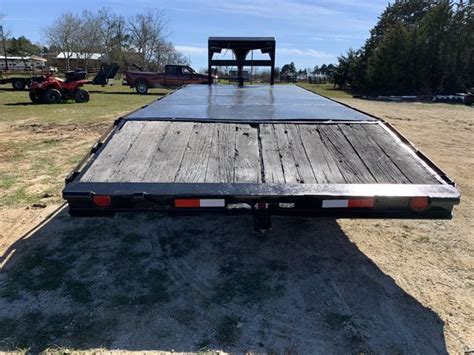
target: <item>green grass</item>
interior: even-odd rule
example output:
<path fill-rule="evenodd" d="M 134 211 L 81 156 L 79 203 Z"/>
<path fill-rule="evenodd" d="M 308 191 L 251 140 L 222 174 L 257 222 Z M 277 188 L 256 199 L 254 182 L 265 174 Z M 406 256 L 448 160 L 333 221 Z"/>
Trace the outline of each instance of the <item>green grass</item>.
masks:
<path fill-rule="evenodd" d="M 0 172 L 0 189 L 8 189 L 12 187 L 15 183 L 17 179 L 13 174 L 5 173 Z"/>
<path fill-rule="evenodd" d="M 101 122 L 106 118 L 111 118 L 118 114 L 130 111 L 148 103 L 168 92 L 166 89 L 153 89 L 146 95 L 137 95 L 134 90 L 119 84 L 112 86 L 105 87 L 88 85 L 84 86 L 90 93 L 90 102 L 79 104 L 71 100 L 65 103 L 52 105 L 36 104 L 32 104 L 28 96 L 28 91 L 12 91 L 8 85 L 0 85 L 0 122 L 7 122 L 9 123 L 20 120 L 31 120 L 37 123 L 52 123 L 65 124 L 76 123 L 80 124 Z"/>
<path fill-rule="evenodd" d="M 147 104 L 169 92 L 164 89 L 152 89 L 148 95 L 137 95 L 134 90 L 120 84 L 106 87 L 86 85 L 91 94 L 91 99 L 88 103 L 78 104 L 72 101 L 55 105 L 33 104 L 29 100 L 28 91 L 13 91 L 9 85 L 0 85 L 0 136 L 5 138 L 0 139 L 0 208 L 14 208 L 38 203 L 47 204 L 54 204 L 62 201 L 60 192 L 64 185 L 64 177 L 81 159 L 95 140 L 103 133 L 103 129 L 94 125 L 103 123 L 109 124 L 121 115 Z M 44 195 L 53 195 L 45 200 Z"/>
<path fill-rule="evenodd" d="M 27 192 L 25 187 L 22 186 L 6 193 L 0 195 L 0 207 L 15 207 L 22 204 L 31 205 L 39 203 L 41 199 L 42 194 L 32 193 Z"/>
<path fill-rule="evenodd" d="M 311 91 L 337 100 L 338 99 L 348 99 L 353 98 L 351 94 L 347 92 L 342 90 L 334 89 L 334 86 L 331 84 L 314 84 L 302 83 L 298 83 L 298 86 L 300 86 Z"/>

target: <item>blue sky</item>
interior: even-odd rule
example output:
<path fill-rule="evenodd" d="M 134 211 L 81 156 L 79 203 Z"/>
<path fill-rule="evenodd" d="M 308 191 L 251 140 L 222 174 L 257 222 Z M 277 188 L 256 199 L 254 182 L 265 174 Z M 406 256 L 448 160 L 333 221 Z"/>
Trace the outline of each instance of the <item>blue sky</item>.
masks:
<path fill-rule="evenodd" d="M 376 23 L 378 17 L 387 4 L 387 0 L 319 0 L 315 1 L 299 0 L 275 0 L 271 1 L 255 0 L 150 0 L 58 1 L 44 0 L 38 1 L 0 0 L 0 13 L 6 13 L 5 26 L 13 36 L 23 35 L 37 42 L 43 42 L 42 29 L 65 11 L 79 12 L 85 9 L 94 11 L 105 6 L 124 16 L 130 15 L 148 8 L 163 9 L 169 22 L 169 39 L 185 54 L 190 57 L 193 67 L 200 69 L 207 65 L 207 37 L 212 36 L 275 36 L 277 41 L 277 66 L 293 61 L 299 69 L 338 61 L 336 57 L 350 48 L 359 48 L 368 36 L 370 28 Z"/>

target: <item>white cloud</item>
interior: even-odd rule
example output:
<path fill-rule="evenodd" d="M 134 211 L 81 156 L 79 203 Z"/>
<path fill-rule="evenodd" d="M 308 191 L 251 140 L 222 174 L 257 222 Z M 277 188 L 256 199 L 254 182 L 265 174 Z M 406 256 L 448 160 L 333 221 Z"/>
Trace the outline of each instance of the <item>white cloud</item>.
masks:
<path fill-rule="evenodd" d="M 332 15 L 341 14 L 341 12 L 330 8 L 331 7 L 317 5 L 313 3 L 304 3 L 287 0 L 272 0 L 271 6 L 267 0 L 243 0 L 230 2 L 228 1 L 218 1 L 212 1 L 215 10 L 223 12 L 238 13 L 251 16 L 286 19 L 290 19 L 296 16 L 311 16 Z M 208 0 L 201 0 L 203 2 L 207 4 Z"/>
<path fill-rule="evenodd" d="M 332 59 L 336 57 L 335 55 L 328 53 L 320 51 L 317 51 L 313 49 L 307 49 L 287 48 L 278 48 L 277 46 L 277 57 L 279 53 L 287 56 L 304 57 L 310 57 L 322 59 Z"/>
<path fill-rule="evenodd" d="M 295 24 L 301 26 L 312 28 L 315 26 L 337 29 L 343 22 L 346 27 L 353 29 L 365 29 L 371 24 L 362 18 L 353 15 L 354 9 L 359 8 L 357 1 L 349 0 L 338 0 L 339 3 L 334 4 L 331 0 L 313 1 L 291 0 L 274 0 L 270 2 L 266 0 L 194 0 L 192 8 L 185 0 L 173 0 L 173 9 L 181 11 L 191 11 L 208 15 L 213 13 L 216 17 L 224 14 L 228 16 L 237 15 L 243 15 L 254 18 L 259 18 L 272 21 L 281 21 Z"/>
<path fill-rule="evenodd" d="M 187 55 L 207 55 L 208 51 L 207 47 L 203 47 L 184 45 L 176 45 L 175 48 L 180 52 Z"/>
<path fill-rule="evenodd" d="M 312 49 L 304 49 L 279 47 L 277 47 L 277 55 L 291 56 L 300 57 L 310 57 L 324 59 L 331 59 L 336 57 L 335 55 L 321 51 L 319 51 Z M 189 55 L 207 55 L 208 51 L 207 47 L 203 47 L 186 45 L 176 45 L 175 48 L 184 54 Z"/>
<path fill-rule="evenodd" d="M 310 40 L 317 41 L 347 41 L 358 40 L 362 40 L 366 38 L 366 36 L 361 35 L 357 35 L 337 34 L 322 34 L 324 35 L 313 36 L 315 37 L 310 37 Z"/>

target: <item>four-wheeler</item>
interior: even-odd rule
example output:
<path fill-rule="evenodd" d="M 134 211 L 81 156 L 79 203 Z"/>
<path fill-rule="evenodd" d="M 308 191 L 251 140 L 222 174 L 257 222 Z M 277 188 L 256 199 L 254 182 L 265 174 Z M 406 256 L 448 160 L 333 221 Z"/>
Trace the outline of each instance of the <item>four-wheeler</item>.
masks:
<path fill-rule="evenodd" d="M 123 75 L 124 75 L 123 85 L 134 87 L 137 93 L 142 94 L 146 94 L 149 88 L 156 88 L 161 87 L 172 88 L 176 88 L 186 84 L 209 84 L 209 79 L 207 75 L 200 74 L 190 67 L 183 65 L 166 65 L 164 73 L 140 71 L 124 71 Z"/>
<path fill-rule="evenodd" d="M 89 92 L 81 88 L 84 84 L 90 82 L 85 79 L 86 72 L 79 70 L 74 71 L 66 72 L 66 81 L 56 77 L 54 77 L 51 72 L 44 76 L 44 80 L 40 81 L 32 81 L 30 88 L 29 97 L 33 103 L 42 103 L 53 104 L 70 99 L 74 99 L 78 103 L 89 102 Z"/>

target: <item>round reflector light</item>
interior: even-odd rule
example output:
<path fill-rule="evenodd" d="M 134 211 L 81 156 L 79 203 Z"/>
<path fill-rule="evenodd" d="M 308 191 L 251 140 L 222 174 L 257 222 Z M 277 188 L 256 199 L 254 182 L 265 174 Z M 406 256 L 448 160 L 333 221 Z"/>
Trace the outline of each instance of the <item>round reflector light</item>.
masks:
<path fill-rule="evenodd" d="M 429 202 L 428 197 L 412 197 L 410 200 L 410 208 L 415 211 L 422 211 L 429 207 Z"/>
<path fill-rule="evenodd" d="M 92 198 L 92 202 L 98 207 L 105 208 L 110 206 L 112 202 L 111 199 L 111 197 L 107 195 L 94 195 Z"/>

